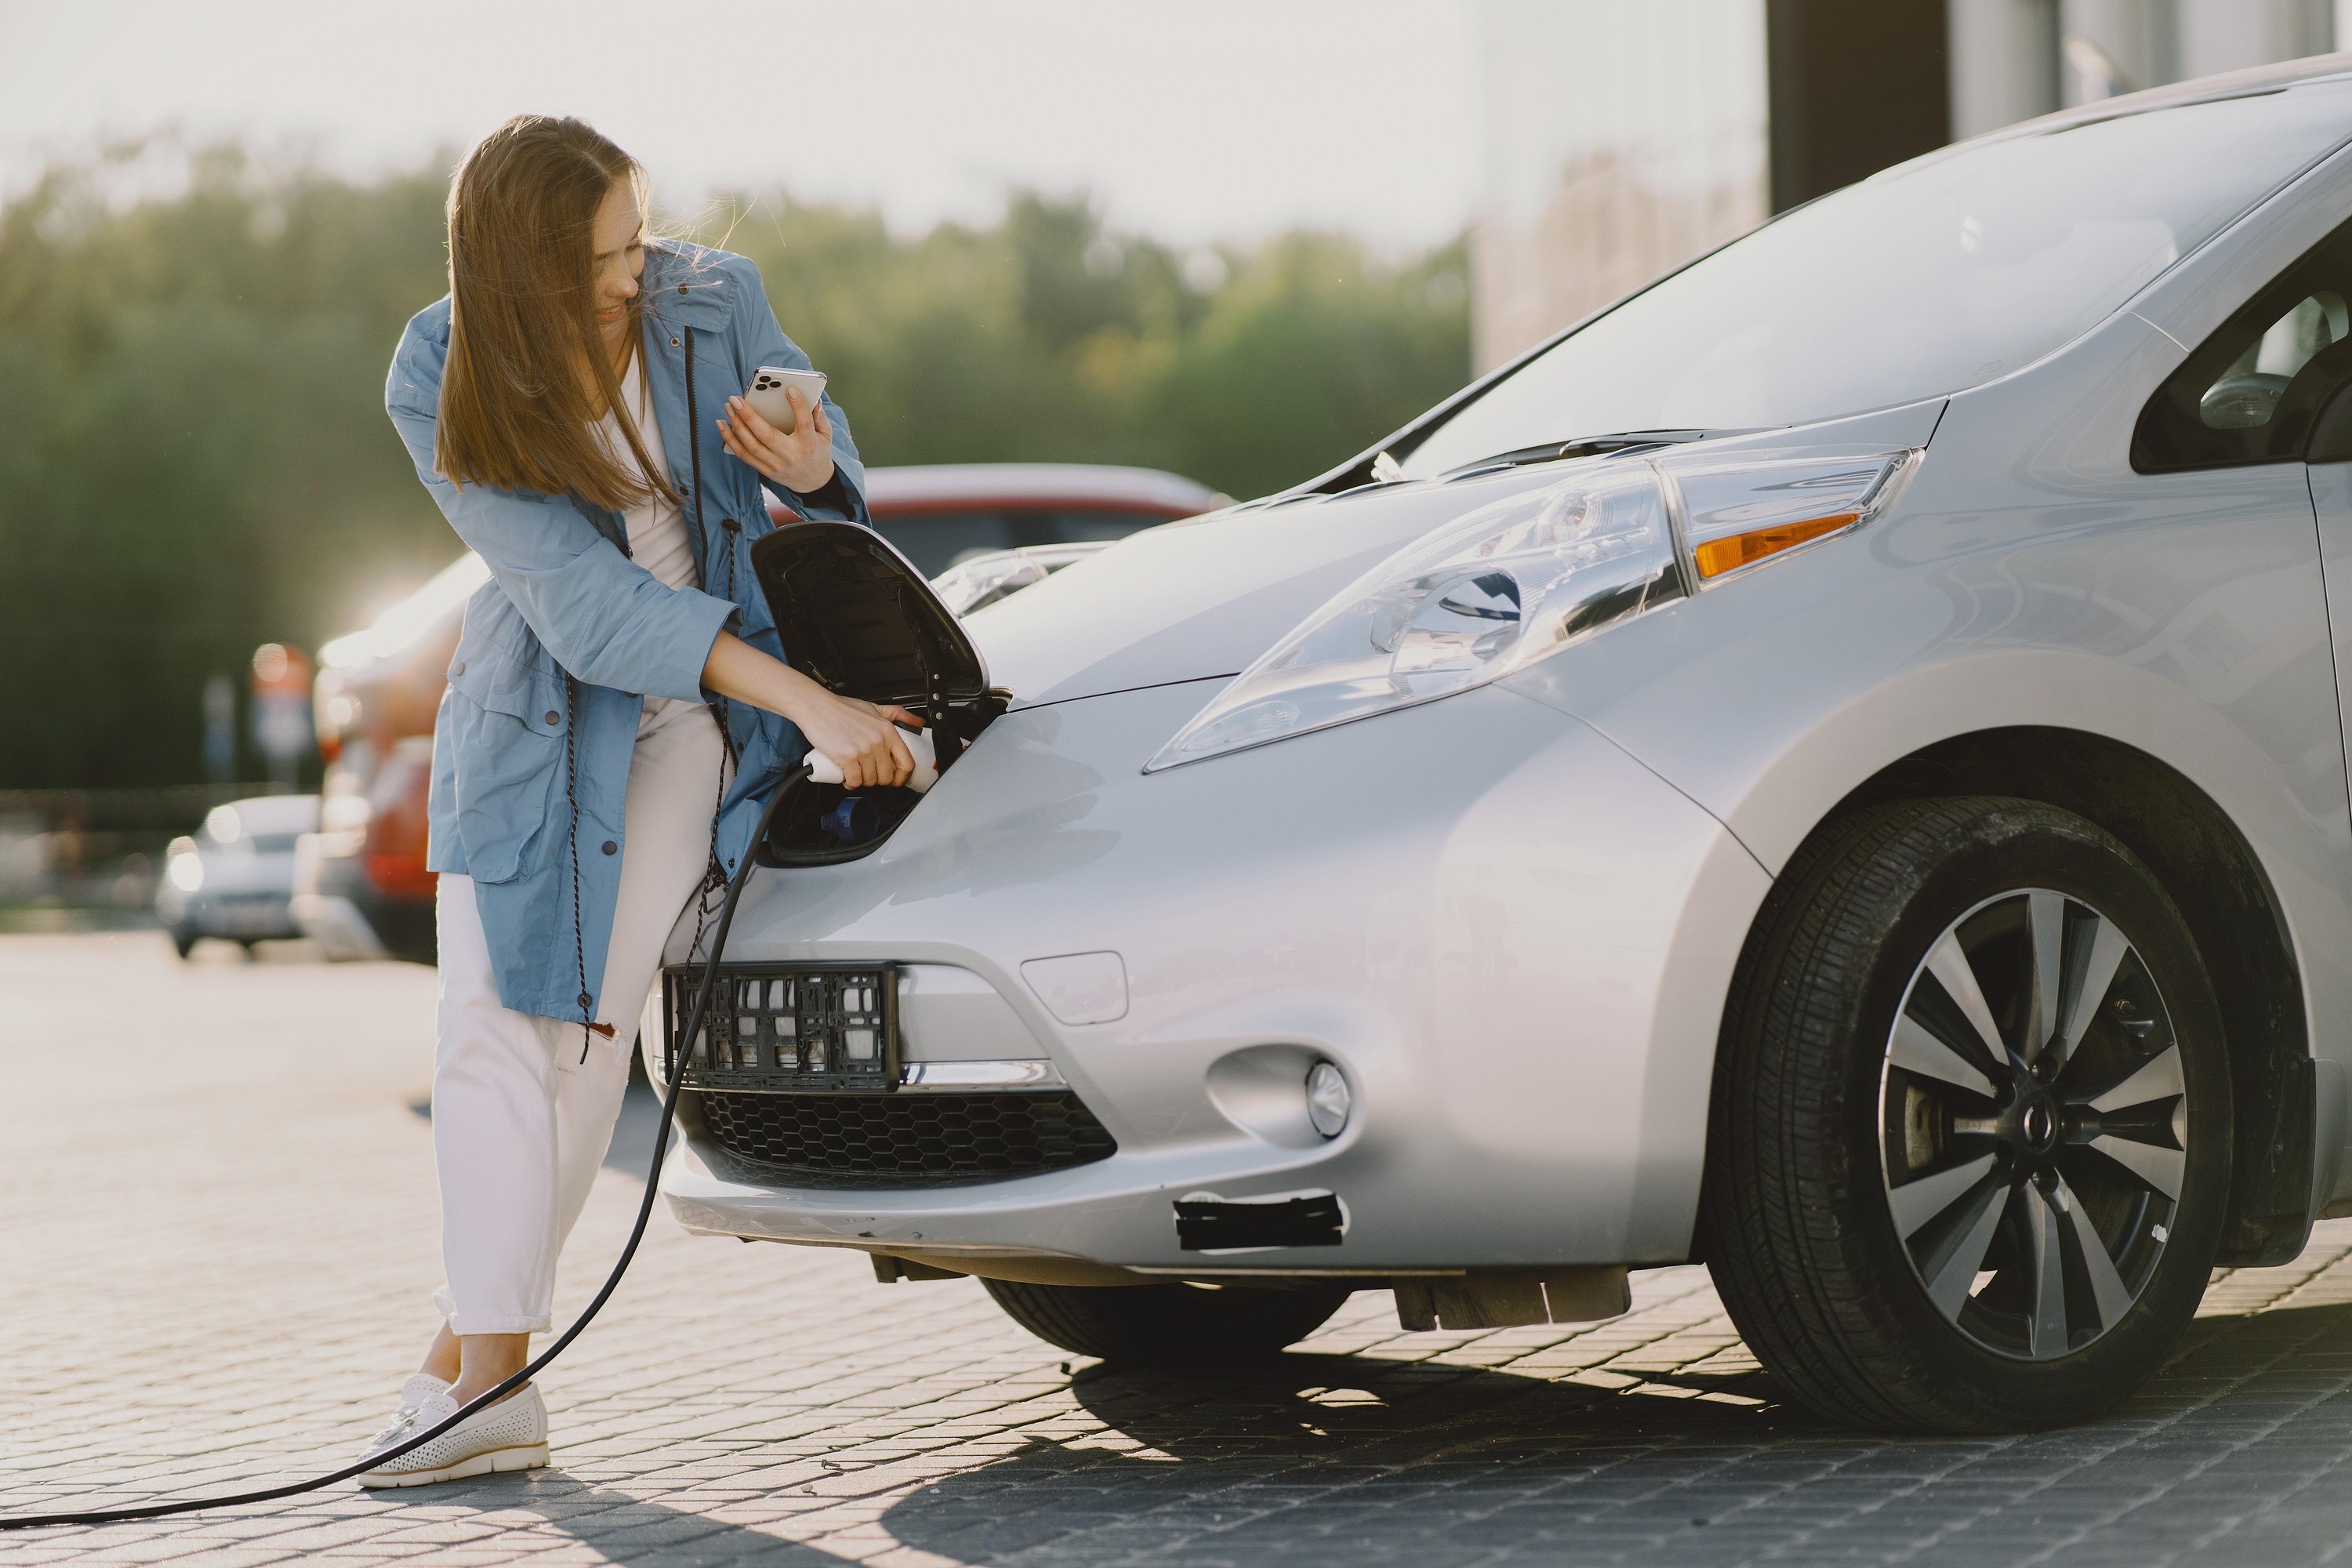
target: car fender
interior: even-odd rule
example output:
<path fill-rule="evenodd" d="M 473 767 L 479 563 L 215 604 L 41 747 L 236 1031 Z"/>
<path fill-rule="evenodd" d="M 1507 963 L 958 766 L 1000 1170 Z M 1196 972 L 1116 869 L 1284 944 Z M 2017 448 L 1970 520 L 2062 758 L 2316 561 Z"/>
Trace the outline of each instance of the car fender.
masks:
<path fill-rule="evenodd" d="M 2136 749 L 2179 773 L 2230 821 L 2262 869 L 2300 981 L 2305 1037 L 2323 1057 L 2352 1024 L 2352 834 L 2326 610 L 2301 469 L 2290 467 L 2187 476 L 2165 488 L 2169 503 L 2058 533 L 2042 516 L 2026 521 L 2041 536 L 1913 567 L 1902 529 L 1843 540 L 1788 571 L 1643 618 L 1511 680 L 1513 689 L 1585 720 L 1716 816 L 1775 877 L 1817 827 L 1885 770 L 1937 744 L 1991 731 L 2032 728 L 2097 737 Z M 2344 1106 L 2322 1104 L 2317 1183 L 2324 1198 L 2339 1169 Z M 2253 500 L 2223 518 L 2206 504 L 2224 483 Z M 2322 1073 L 2322 1089 L 2343 1084 L 2341 1073 Z"/>

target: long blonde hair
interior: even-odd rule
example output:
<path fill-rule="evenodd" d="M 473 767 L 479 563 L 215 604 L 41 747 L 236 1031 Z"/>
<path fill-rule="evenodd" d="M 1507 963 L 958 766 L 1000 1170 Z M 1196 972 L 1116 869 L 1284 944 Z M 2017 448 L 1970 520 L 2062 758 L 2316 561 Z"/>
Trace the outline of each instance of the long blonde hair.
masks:
<path fill-rule="evenodd" d="M 643 199 L 642 165 L 581 120 L 522 114 L 499 126 L 469 152 L 453 179 L 446 205 L 451 313 L 449 350 L 439 393 L 436 468 L 451 481 L 578 497 L 607 510 L 623 510 L 671 489 L 645 448 L 593 317 L 594 215 L 616 182 L 629 180 Z M 596 437 L 593 425 L 606 410 L 614 412 L 637 466 L 635 473 Z M 627 323 L 633 345 L 641 331 L 638 298 L 631 300 Z"/>

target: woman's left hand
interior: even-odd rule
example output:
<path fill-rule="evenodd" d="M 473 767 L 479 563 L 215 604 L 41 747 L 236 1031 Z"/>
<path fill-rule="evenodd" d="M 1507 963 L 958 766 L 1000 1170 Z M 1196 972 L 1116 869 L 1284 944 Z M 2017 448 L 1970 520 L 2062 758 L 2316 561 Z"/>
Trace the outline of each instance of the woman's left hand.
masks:
<path fill-rule="evenodd" d="M 820 489 L 833 478 L 835 470 L 831 443 L 832 429 L 821 403 L 812 406 L 798 387 L 787 385 L 784 392 L 796 416 L 793 432 L 788 435 L 777 429 L 739 395 L 728 399 L 729 417 L 716 422 L 726 449 L 769 479 L 795 492 L 807 495 Z"/>

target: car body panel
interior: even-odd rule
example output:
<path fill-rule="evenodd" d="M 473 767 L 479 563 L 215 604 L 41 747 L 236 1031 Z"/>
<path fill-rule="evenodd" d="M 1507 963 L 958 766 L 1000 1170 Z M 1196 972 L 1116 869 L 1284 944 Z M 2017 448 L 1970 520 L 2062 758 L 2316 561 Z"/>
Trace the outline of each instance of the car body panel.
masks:
<path fill-rule="evenodd" d="M 1476 509 L 1550 486 L 1612 458 L 1592 458 L 1435 481 L 1403 483 L 1263 507 L 1239 508 L 1132 537 L 971 618 L 970 630 L 1019 707 L 1176 681 L 1234 674 L 1352 580 L 1433 528 Z M 1708 449 L 1727 452 L 1779 450 L 1796 438 L 1809 453 L 1859 455 L 1926 445 L 1946 404 L 1939 399 L 1832 421 L 1800 432 L 1762 431 L 1719 438 Z M 1237 584 L 1236 561 L 1247 561 L 1247 578 Z"/>
<path fill-rule="evenodd" d="M 2315 1053 L 2336 1059 L 2352 1026 L 2352 853 L 2341 734 L 2313 725 L 2336 710 L 2336 682 L 2310 494 L 2302 465 L 2286 463 L 2160 475 L 2134 474 L 2125 456 L 2137 411 L 2184 352 L 2150 324 L 2121 315 L 2072 352 L 1992 390 L 1955 396 L 1916 474 L 1892 513 L 1862 532 L 1817 546 L 1804 572 L 1759 572 L 1638 620 L 1507 680 L 1513 689 L 1587 720 L 1706 805 L 1776 873 L 1833 805 L 1885 767 L 1934 742 L 1987 729 L 2032 724 L 2106 736 L 2167 762 L 2210 796 L 2247 837 L 2279 900 L 2301 971 Z"/>
<path fill-rule="evenodd" d="M 1045 704 L 1113 691 L 1237 672 L 1276 637 L 1355 576 L 1419 535 L 1470 508 L 1543 484 L 1548 477 L 1530 470 L 1454 486 L 1414 485 L 1386 494 L 1308 499 L 1295 505 L 1236 509 L 1134 536 L 971 616 L 970 630 L 1017 705 Z"/>
<path fill-rule="evenodd" d="M 1343 1245 L 1251 1257 L 1247 1267 L 1381 1269 L 1435 1254 L 1496 1264 L 1671 1259 L 1685 1254 L 1704 1144 L 1705 1102 L 1684 1087 L 1708 1070 L 1707 1019 L 1768 879 L 1717 823 L 1581 723 L 1499 690 L 1394 716 L 1417 741 L 1400 760 L 1394 732 L 1351 725 L 1298 742 L 1345 789 L 1307 795 L 1281 785 L 1297 758 L 1269 754 L 1146 776 L 1140 764 L 1213 688 L 1198 681 L 1016 711 L 997 721 L 877 854 L 845 865 L 760 875 L 739 910 L 729 962 L 897 959 L 954 965 L 991 983 L 1120 1142 L 1118 1154 L 1086 1167 L 945 1190 L 782 1193 L 674 1166 L 664 1189 L 688 1226 L 817 1241 L 906 1240 L 954 1212 L 956 1244 L 1062 1252 L 1128 1267 L 1182 1268 L 1168 1205 L 1199 1187 L 1238 1197 L 1314 1184 L 1339 1191 L 1352 1218 Z M 1222 1061 L 1271 1047 L 1329 1056 L 1357 1085 L 1356 1118 L 1338 1141 L 1302 1147 L 1234 1121 L 1211 1089 Z M 1077 949 L 1119 952 L 1130 981 L 1128 1016 L 1110 1025 L 1061 1026 L 1021 978 L 1024 962 Z M 1580 884 L 1640 891 L 1603 905 L 1543 892 Z M 1572 1018 L 1556 1005 L 1562 986 L 1583 999 Z"/>

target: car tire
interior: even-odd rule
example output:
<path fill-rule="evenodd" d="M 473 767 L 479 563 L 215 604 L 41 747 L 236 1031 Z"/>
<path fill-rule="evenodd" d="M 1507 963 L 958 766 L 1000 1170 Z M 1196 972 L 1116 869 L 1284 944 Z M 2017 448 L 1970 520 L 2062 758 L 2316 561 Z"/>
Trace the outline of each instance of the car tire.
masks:
<path fill-rule="evenodd" d="M 1195 1363 L 1267 1357 L 1313 1332 L 1343 1305 L 1352 1291 L 1343 1288 L 1258 1289 L 1233 1286 L 1203 1287 L 1182 1283 L 1126 1287 L 1075 1287 L 985 1279 L 982 1283 L 1002 1309 L 1024 1328 L 1052 1345 L 1109 1362 L 1135 1364 Z"/>
<path fill-rule="evenodd" d="M 188 960 L 198 939 L 197 935 L 173 931 L 172 940 L 178 956 L 183 961 Z"/>
<path fill-rule="evenodd" d="M 2124 846 L 2090 821 L 2038 802 L 1980 796 L 1924 800 L 1869 810 L 1816 837 L 1780 878 L 1735 973 L 1717 1067 L 1702 1214 L 1702 1250 L 1732 1321 L 1776 1382 L 1798 1401 L 1840 1424 L 1966 1434 L 2039 1428 L 2086 1419 L 2125 1396 L 2158 1367 L 2197 1307 L 2217 1251 L 2231 1167 L 2231 1086 L 2217 1001 L 2191 937 L 2165 889 Z"/>

